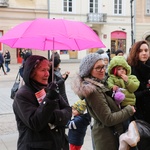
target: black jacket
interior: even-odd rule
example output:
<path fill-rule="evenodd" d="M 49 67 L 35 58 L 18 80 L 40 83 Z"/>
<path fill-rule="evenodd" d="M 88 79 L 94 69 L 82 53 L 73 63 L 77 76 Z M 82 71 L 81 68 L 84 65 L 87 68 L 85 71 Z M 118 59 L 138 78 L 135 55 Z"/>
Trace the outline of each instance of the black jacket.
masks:
<path fill-rule="evenodd" d="M 69 104 L 66 92 L 65 83 L 66 80 L 68 76 L 68 74 L 66 78 L 64 78 L 63 78 L 61 73 L 60 70 L 61 69 L 58 69 L 54 71 L 54 76 L 55 74 L 54 78 L 55 76 L 55 80 L 58 85 L 60 94 L 68 104 Z"/>
<path fill-rule="evenodd" d="M 10 54 L 8 51 L 7 54 L 6 52 L 4 56 L 5 60 L 6 61 L 4 62 L 9 64 L 11 59 Z"/>
<path fill-rule="evenodd" d="M 150 116 L 149 118 L 150 114 L 150 87 L 148 87 L 148 80 L 150 80 L 150 60 L 149 59 L 146 63 L 146 64 L 141 63 L 143 62 L 139 62 L 139 66 L 137 67 L 131 67 L 132 69 L 132 74 L 136 76 L 140 82 L 140 85 L 138 89 L 135 93 L 136 97 L 136 105 L 137 109 L 135 115 L 135 116 L 137 119 L 141 119 L 149 123 L 150 123 Z"/>
<path fill-rule="evenodd" d="M 16 96 L 14 100 L 13 107 L 16 118 L 19 135 L 17 150 L 58 150 L 62 149 L 63 150 L 68 150 L 69 145 L 67 140 L 67 136 L 65 134 L 65 126 L 70 119 L 72 114 L 72 111 L 70 106 L 63 100 L 61 96 L 56 100 L 51 100 L 46 97 L 43 100 L 41 104 L 39 104 L 35 96 L 35 92 L 39 91 L 41 86 L 36 83 L 33 84 L 33 81 L 30 80 L 29 77 L 32 70 L 35 65 L 35 60 L 31 59 L 30 63 L 25 64 L 24 74 L 23 78 L 25 82 L 25 85 L 20 88 L 16 94 Z M 44 58 L 40 56 L 37 56 L 36 60 L 40 59 L 40 60 Z M 54 124 L 54 128 L 50 127 L 50 124 Z M 30 55 L 29 60 L 31 56 Z"/>

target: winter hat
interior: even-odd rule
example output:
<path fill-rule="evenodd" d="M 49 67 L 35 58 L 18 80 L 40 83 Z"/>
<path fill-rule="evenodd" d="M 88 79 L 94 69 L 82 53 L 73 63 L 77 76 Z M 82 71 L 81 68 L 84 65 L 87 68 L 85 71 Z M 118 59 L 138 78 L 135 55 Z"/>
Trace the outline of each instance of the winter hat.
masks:
<path fill-rule="evenodd" d="M 101 55 L 104 60 L 105 58 L 108 59 L 109 62 L 109 57 L 107 53 L 105 53 L 101 54 Z"/>
<path fill-rule="evenodd" d="M 80 77 L 87 77 L 90 73 L 93 67 L 98 60 L 102 60 L 103 58 L 97 53 L 91 53 L 87 55 L 81 60 L 81 61 L 79 69 L 79 73 Z"/>
<path fill-rule="evenodd" d="M 96 53 L 101 54 L 105 53 L 104 52 L 104 50 L 102 49 L 100 49 L 96 51 Z"/>
<path fill-rule="evenodd" d="M 77 110 L 80 114 L 83 114 L 86 109 L 86 104 L 85 100 L 79 100 L 75 102 L 72 107 Z"/>

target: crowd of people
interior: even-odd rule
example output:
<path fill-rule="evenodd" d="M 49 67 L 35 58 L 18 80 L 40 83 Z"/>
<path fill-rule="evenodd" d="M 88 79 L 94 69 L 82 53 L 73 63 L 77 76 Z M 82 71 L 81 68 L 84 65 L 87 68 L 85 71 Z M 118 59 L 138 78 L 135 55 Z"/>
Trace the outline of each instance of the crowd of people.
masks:
<path fill-rule="evenodd" d="M 84 142 L 84 138 L 86 134 L 87 126 L 91 123 L 91 118 L 94 120 L 91 131 L 92 131 L 92 142 L 94 150 L 124 150 L 121 148 L 125 145 L 133 150 L 149 150 L 150 146 L 150 136 L 144 132 L 137 131 L 140 136 L 137 141 L 133 143 L 131 142 L 133 137 L 124 138 L 132 134 L 124 134 L 130 131 L 135 133 L 132 126 L 137 124 L 137 130 L 143 125 L 144 121 L 148 129 L 150 122 L 150 67 L 150 48 L 148 42 L 144 40 L 135 43 L 131 48 L 127 58 L 124 57 L 124 51 L 120 50 L 116 51 L 115 55 L 112 59 L 108 54 L 108 53 L 101 49 L 94 53 L 87 54 L 80 62 L 78 74 L 77 74 L 72 82 L 72 89 L 79 98 L 73 105 L 70 105 L 66 90 L 65 83 L 71 71 L 61 73 L 61 60 L 59 55 L 57 52 L 53 52 L 50 60 L 49 60 L 42 56 L 29 54 L 23 63 L 23 70 L 21 75 L 24 82 L 16 94 L 13 104 L 13 108 L 16 119 L 19 135 L 17 146 L 17 150 L 35 150 L 53 150 L 51 149 L 60 150 L 80 150 Z M 7 72 L 9 72 L 10 54 L 8 50 L 4 55 L 0 54 L 0 64 L 3 70 L 2 64 L 5 62 Z M 68 134 L 66 134 L 66 128 L 68 128 Z M 140 120 L 143 121 L 141 126 Z"/>

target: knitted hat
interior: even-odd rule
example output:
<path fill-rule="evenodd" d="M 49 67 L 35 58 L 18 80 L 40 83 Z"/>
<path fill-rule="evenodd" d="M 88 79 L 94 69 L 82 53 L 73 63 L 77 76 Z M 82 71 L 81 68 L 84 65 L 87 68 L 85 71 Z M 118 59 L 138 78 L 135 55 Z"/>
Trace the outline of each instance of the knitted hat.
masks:
<path fill-rule="evenodd" d="M 108 59 L 109 62 L 109 57 L 107 53 L 104 53 L 102 54 L 101 55 L 103 59 Z"/>
<path fill-rule="evenodd" d="M 77 110 L 80 114 L 83 114 L 86 109 L 86 105 L 85 100 L 79 100 L 75 102 L 72 107 Z"/>
<path fill-rule="evenodd" d="M 96 51 L 96 53 L 101 54 L 105 53 L 104 52 L 104 50 L 102 49 L 100 49 Z"/>
<path fill-rule="evenodd" d="M 89 76 L 90 73 L 93 67 L 98 60 L 102 60 L 101 54 L 100 56 L 98 53 L 91 53 L 87 55 L 81 60 L 81 61 L 79 69 L 79 73 L 80 77 L 85 77 Z"/>

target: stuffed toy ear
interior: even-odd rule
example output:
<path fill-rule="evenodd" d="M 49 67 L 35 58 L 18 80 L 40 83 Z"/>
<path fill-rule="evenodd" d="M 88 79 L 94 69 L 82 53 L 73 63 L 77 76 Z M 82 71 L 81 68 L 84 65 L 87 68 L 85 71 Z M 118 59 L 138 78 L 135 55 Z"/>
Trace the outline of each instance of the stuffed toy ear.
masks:
<path fill-rule="evenodd" d="M 116 101 L 117 105 L 121 105 L 120 104 L 125 98 L 125 97 L 124 93 L 123 93 L 119 91 L 117 91 L 114 95 L 115 103 Z"/>

